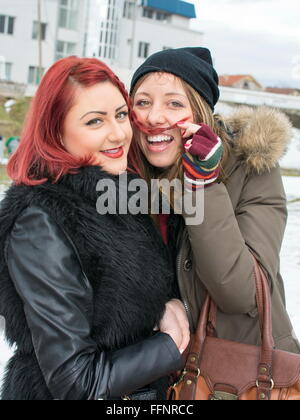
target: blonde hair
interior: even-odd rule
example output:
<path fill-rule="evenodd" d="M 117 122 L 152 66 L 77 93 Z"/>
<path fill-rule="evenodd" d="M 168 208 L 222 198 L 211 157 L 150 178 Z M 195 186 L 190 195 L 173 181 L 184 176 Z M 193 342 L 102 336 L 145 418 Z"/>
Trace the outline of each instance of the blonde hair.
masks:
<path fill-rule="evenodd" d="M 176 78 L 181 82 L 193 111 L 194 122 L 197 124 L 204 123 L 211 127 L 214 132 L 221 138 L 224 148 L 224 152 L 221 164 L 221 172 L 218 181 L 227 182 L 227 176 L 224 167 L 229 155 L 230 147 L 230 141 L 225 122 L 223 120 L 221 116 L 213 113 L 210 107 L 207 103 L 194 88 L 184 81 L 174 76 Z M 135 128 L 134 133 L 135 140 L 138 145 L 138 162 L 142 176 L 145 178 L 149 185 L 151 184 L 151 179 L 167 179 L 171 181 L 178 178 L 183 184 L 184 172 L 182 161 L 182 152 L 179 153 L 177 159 L 171 167 L 163 171 L 154 167 L 148 162 L 141 149 L 140 144 L 140 133 Z M 132 93 L 132 98 L 136 94 L 137 90 L 146 78 L 153 73 L 148 73 L 139 80 L 135 86 Z"/>

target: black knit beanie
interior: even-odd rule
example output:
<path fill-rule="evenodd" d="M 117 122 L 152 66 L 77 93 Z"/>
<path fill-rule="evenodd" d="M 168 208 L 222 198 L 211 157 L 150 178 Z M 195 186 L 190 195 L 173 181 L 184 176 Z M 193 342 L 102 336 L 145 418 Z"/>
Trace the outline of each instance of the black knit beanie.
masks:
<path fill-rule="evenodd" d="M 132 78 L 131 87 L 131 93 L 139 79 L 148 73 L 155 72 L 165 72 L 173 74 L 182 79 L 194 88 L 206 101 L 213 111 L 220 95 L 218 86 L 219 80 L 218 75 L 214 68 L 210 51 L 207 48 L 197 47 L 172 49 L 161 51 L 152 55 L 139 67 Z"/>

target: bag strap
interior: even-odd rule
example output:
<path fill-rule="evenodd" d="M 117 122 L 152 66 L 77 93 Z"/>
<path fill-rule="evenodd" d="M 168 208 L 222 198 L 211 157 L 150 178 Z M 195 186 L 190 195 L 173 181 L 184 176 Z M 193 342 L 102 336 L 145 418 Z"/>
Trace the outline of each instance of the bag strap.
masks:
<path fill-rule="evenodd" d="M 256 383 L 257 387 L 257 399 L 270 399 L 270 392 L 274 385 L 272 378 L 272 363 L 274 343 L 272 331 L 271 296 L 267 277 L 256 259 L 252 254 L 254 266 L 254 275 L 256 287 L 256 297 L 261 333 L 261 353 L 260 362 L 258 368 L 258 375 Z M 186 374 L 185 378 L 190 385 L 188 391 L 184 385 L 181 394 L 187 399 L 194 399 L 196 391 L 197 377 L 200 373 L 199 368 L 202 358 L 202 354 L 204 347 L 205 340 L 207 335 L 212 336 L 214 329 L 216 332 L 217 306 L 208 294 L 203 305 L 197 329 L 191 345 L 191 350 L 186 365 Z"/>
<path fill-rule="evenodd" d="M 259 312 L 259 316 L 262 336 L 261 353 L 260 363 L 258 367 L 258 375 L 256 383 L 257 389 L 257 400 L 266 400 L 270 399 L 271 391 L 274 387 L 272 367 L 274 345 L 274 341 L 272 331 L 272 320 L 271 295 L 269 285 L 266 275 L 254 256 L 255 274 L 257 294 L 257 301 Z"/>

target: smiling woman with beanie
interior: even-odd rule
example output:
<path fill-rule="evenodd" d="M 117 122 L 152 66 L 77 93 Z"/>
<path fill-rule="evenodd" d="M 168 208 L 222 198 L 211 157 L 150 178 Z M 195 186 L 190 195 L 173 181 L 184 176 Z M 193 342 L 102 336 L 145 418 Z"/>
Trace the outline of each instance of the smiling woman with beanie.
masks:
<path fill-rule="evenodd" d="M 257 345 L 260 341 L 260 334 L 255 297 L 256 295 L 252 254 L 256 257 L 268 277 L 272 294 L 274 339 L 277 348 L 298 353 L 300 348 L 286 310 L 283 281 L 279 269 L 279 255 L 287 218 L 286 199 L 282 183 L 278 161 L 284 152 L 291 135 L 291 125 L 283 113 L 264 107 L 255 109 L 242 107 L 226 120 L 214 114 L 214 108 L 219 98 L 218 76 L 214 68 L 209 50 L 198 47 L 161 51 L 148 58 L 137 70 L 132 79 L 131 93 L 135 111 L 142 131 L 137 136 L 140 153 L 140 166 L 149 182 L 154 178 L 181 179 L 190 190 L 204 189 L 204 222 L 193 227 L 185 223 L 187 215 L 160 215 L 159 224 L 165 240 L 174 252 L 178 279 L 178 295 L 183 300 L 189 317 L 191 330 L 195 330 L 202 305 L 208 291 L 218 307 L 217 337 Z"/>

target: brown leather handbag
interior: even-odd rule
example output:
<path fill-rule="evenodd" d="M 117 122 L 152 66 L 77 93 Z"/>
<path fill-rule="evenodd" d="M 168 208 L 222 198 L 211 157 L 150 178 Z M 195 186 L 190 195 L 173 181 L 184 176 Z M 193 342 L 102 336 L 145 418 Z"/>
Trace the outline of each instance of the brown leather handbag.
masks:
<path fill-rule="evenodd" d="M 274 349 L 274 342 L 272 334 L 271 299 L 268 282 L 262 269 L 254 257 L 255 263 L 255 273 L 257 293 L 257 301 L 262 339 L 261 347 L 216 338 L 217 307 L 208 295 L 202 309 L 197 330 L 191 341 L 185 368 L 173 386 L 169 388 L 168 400 L 300 400 L 300 355 Z"/>

